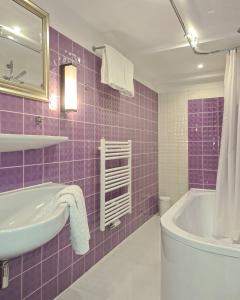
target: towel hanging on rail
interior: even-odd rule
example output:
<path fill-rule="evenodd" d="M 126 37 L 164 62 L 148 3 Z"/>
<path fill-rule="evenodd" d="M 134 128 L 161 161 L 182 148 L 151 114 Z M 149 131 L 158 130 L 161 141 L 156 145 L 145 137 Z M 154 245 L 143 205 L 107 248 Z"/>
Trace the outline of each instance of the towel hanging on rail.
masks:
<path fill-rule="evenodd" d="M 133 81 L 134 71 L 134 64 L 130 61 L 119 52 L 110 46 L 108 45 L 104 45 L 103 50 L 102 62 L 101 75 L 101 82 L 110 86 L 114 89 L 118 90 L 123 95 L 130 97 L 134 97 L 134 85 Z"/>
<path fill-rule="evenodd" d="M 75 185 L 70 185 L 64 189 L 59 192 L 57 196 L 59 203 L 65 203 L 69 206 L 70 214 L 70 221 L 71 239 L 72 245 L 74 250 L 77 255 L 83 255 L 89 251 L 89 244 L 90 236 L 85 201 L 82 191 L 80 187 Z"/>

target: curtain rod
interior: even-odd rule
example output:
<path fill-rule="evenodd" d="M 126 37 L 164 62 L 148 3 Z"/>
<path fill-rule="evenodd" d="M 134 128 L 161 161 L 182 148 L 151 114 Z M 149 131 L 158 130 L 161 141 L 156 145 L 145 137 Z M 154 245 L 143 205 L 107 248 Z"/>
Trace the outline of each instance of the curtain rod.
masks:
<path fill-rule="evenodd" d="M 239 45 L 235 47 L 230 48 L 218 49 L 212 51 L 206 52 L 198 51 L 194 46 L 193 48 L 192 42 L 189 37 L 188 35 L 188 31 L 187 30 L 184 22 L 174 1 L 175 0 L 169 0 L 174 11 L 182 28 L 186 38 L 190 46 L 194 53 L 194 54 L 199 55 L 207 55 L 219 53 L 224 52 L 228 52 L 228 51 L 240 48 L 240 45 Z"/>

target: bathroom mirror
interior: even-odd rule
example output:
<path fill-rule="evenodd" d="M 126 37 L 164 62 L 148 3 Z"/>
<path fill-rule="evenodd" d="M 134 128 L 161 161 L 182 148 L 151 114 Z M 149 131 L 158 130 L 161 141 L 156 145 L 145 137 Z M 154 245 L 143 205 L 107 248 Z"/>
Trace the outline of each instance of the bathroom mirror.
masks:
<path fill-rule="evenodd" d="M 49 75 L 49 19 L 48 14 L 29 0 L 1 0 L 0 3 L 0 92 L 6 93 L 42 101 L 48 101 Z"/>

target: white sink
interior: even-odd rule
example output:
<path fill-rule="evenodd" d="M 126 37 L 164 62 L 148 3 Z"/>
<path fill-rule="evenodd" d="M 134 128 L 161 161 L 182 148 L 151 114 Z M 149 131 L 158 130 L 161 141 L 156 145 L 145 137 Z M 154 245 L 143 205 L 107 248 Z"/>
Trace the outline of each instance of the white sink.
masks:
<path fill-rule="evenodd" d="M 66 204 L 57 204 L 56 198 L 56 194 L 65 187 L 65 185 L 50 183 L 44 184 L 2 193 L 0 195 L 0 261 L 7 260 L 22 255 L 39 247 L 46 243 L 57 235 L 64 226 L 69 216 L 69 212 Z"/>

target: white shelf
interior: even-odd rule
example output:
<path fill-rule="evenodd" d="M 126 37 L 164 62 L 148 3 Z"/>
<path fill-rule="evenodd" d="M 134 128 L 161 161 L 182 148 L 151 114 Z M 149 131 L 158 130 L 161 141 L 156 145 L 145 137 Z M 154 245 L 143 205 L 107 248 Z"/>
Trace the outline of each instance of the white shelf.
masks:
<path fill-rule="evenodd" d="M 10 152 L 24 150 L 37 149 L 46 147 L 64 142 L 68 140 L 68 137 L 58 136 L 33 135 L 10 134 L 0 134 L 0 152 Z"/>

